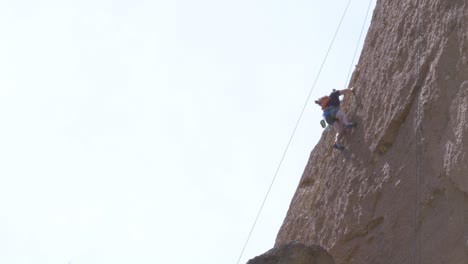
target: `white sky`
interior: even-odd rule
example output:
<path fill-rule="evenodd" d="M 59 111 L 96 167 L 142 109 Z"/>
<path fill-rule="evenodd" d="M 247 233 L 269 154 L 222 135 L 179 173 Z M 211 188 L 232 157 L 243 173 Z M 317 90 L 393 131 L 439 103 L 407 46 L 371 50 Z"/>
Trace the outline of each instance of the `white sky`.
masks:
<path fill-rule="evenodd" d="M 348 0 L 322 1 L 181 0 L 163 1 L 137 0 L 43 0 L 39 1 L 1 0 L 0 9 L 0 263 L 16 264 L 189 263 L 211 264 L 236 262 L 267 190 Z M 321 113 L 311 100 L 302 120 L 241 263 L 271 248 L 311 151 L 321 135 Z M 330 92 L 332 88 L 343 89 L 369 1 L 353 1 L 312 96 L 312 100 Z"/>

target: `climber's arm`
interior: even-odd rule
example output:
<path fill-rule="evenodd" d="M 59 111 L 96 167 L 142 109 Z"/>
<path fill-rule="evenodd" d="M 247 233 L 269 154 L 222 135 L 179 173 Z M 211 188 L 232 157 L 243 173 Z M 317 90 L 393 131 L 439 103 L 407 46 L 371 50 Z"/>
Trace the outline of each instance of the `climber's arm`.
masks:
<path fill-rule="evenodd" d="M 350 87 L 352 88 L 344 89 L 339 91 L 340 93 L 340 95 L 347 95 L 353 93 L 354 87 Z"/>

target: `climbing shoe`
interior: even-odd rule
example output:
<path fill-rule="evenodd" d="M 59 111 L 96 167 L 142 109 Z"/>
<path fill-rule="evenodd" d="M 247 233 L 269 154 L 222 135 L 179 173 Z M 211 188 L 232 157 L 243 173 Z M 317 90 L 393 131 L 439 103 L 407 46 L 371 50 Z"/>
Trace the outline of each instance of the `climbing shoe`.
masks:
<path fill-rule="evenodd" d="M 353 128 L 357 127 L 357 123 L 348 123 L 350 124 L 346 124 L 345 127 L 348 128 Z"/>
<path fill-rule="evenodd" d="M 345 147 L 336 142 L 335 142 L 333 146 L 334 148 L 340 150 L 344 150 L 345 148 Z"/>

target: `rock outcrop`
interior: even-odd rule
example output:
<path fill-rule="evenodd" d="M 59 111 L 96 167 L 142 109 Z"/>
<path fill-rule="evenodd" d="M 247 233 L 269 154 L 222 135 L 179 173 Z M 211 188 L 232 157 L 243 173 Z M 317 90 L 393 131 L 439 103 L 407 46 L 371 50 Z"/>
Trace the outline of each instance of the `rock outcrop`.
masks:
<path fill-rule="evenodd" d="M 291 242 L 291 243 L 275 248 L 271 250 L 260 256 L 254 258 L 247 262 L 247 264 L 334 264 L 333 258 L 322 248 L 318 246 L 309 246 L 296 242 Z"/>
<path fill-rule="evenodd" d="M 310 245 L 317 244 L 328 250 L 337 263 L 437 263 L 468 264 L 468 0 L 378 0 L 358 65 L 359 69 L 353 75 L 351 86 L 357 89 L 354 96 L 346 97 L 344 107 L 351 120 L 359 122 L 359 127 L 347 133 L 345 144 L 350 149 L 340 152 L 332 148 L 334 133 L 324 132 L 320 141 L 313 150 L 276 241 L 276 248 L 295 240 Z"/>

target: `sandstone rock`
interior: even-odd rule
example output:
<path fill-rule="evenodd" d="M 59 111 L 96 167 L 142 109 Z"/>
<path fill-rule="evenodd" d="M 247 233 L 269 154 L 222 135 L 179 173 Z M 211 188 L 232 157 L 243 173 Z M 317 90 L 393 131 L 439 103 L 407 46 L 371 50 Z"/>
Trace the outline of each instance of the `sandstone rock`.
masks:
<path fill-rule="evenodd" d="M 307 246 L 303 244 L 296 242 L 291 243 L 274 248 L 262 255 L 254 258 L 247 262 L 247 264 L 334 264 L 333 258 L 322 248 L 318 246 Z"/>
<path fill-rule="evenodd" d="M 468 262 L 468 161 L 468 0 L 378 0 L 359 62 L 359 74 L 355 73 L 350 86 L 357 88 L 355 95 L 348 98 L 343 107 L 352 120 L 359 122 L 359 127 L 347 135 L 345 146 L 350 146 L 351 151 L 338 152 L 331 148 L 335 133 L 324 132 L 320 141 L 313 150 L 276 241 L 277 246 L 295 240 L 307 244 L 317 244 L 329 251 L 337 263 L 437 263 L 464 264 Z"/>

